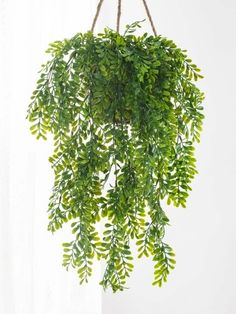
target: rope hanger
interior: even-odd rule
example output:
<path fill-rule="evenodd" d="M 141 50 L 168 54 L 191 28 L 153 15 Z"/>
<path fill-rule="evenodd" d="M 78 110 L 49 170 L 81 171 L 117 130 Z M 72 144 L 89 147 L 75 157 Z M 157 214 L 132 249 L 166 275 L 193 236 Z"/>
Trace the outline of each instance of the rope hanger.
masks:
<path fill-rule="evenodd" d="M 157 36 L 157 32 L 152 18 L 151 13 L 147 4 L 146 0 L 142 0 L 147 15 L 153 31 L 154 35 Z M 95 27 L 103 4 L 104 0 L 100 0 L 98 3 L 96 13 L 92 24 L 91 31 L 94 32 Z M 116 30 L 119 34 L 120 28 L 121 10 L 121 4 L 122 0 L 118 0 L 117 15 L 116 28 Z"/>

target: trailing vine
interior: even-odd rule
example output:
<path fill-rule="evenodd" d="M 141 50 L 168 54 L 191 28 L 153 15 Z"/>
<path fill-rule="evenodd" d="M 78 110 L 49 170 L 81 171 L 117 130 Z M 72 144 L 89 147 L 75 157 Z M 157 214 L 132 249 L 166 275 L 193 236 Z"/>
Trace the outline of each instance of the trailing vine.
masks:
<path fill-rule="evenodd" d="M 108 28 L 96 36 L 91 32 L 77 34 L 72 38 L 52 43 L 47 51 L 52 57 L 41 69 L 37 87 L 32 96 L 28 111 L 31 132 L 38 138 L 46 139 L 49 132 L 54 136 L 54 153 L 49 159 L 55 174 L 55 179 L 49 203 L 49 220 L 48 229 L 53 232 L 61 228 L 65 222 L 71 221 L 72 232 L 74 239 L 63 244 L 64 249 L 63 264 L 67 269 L 71 266 L 77 270 L 81 283 L 87 282 L 92 273 L 93 258 L 103 259 L 107 262 L 101 285 L 105 288 L 111 287 L 113 291 L 122 290 L 126 287 L 126 281 L 133 269 L 130 241 L 136 241 L 139 257 L 151 256 L 154 262 L 154 275 L 153 284 L 161 286 L 175 265 L 174 253 L 171 247 L 164 242 L 165 228 L 169 221 L 162 207 L 166 203 L 185 207 L 192 180 L 197 172 L 194 154 L 194 142 L 199 142 L 202 128 L 203 110 L 202 103 L 204 96 L 194 82 L 201 78 L 200 71 L 187 56 L 185 51 L 177 47 L 174 42 L 161 36 L 136 36 L 132 33 L 141 25 L 137 22 L 127 27 L 124 36 Z M 103 220 L 104 226 L 102 235 L 97 223 Z"/>

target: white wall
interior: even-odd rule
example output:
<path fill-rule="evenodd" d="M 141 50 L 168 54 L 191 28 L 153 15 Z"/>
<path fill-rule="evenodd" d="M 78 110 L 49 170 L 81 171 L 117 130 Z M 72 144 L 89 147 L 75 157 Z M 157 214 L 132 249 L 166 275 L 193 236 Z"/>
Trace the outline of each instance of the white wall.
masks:
<path fill-rule="evenodd" d="M 236 254 L 235 250 L 236 230 L 235 226 L 236 214 L 236 105 L 235 97 L 236 49 L 235 35 L 236 25 L 236 2 L 232 0 L 148 0 L 152 9 L 158 32 L 174 40 L 180 47 L 188 49 L 189 54 L 196 63 L 202 68 L 205 78 L 201 83 L 201 88 L 206 92 L 205 111 L 206 117 L 202 137 L 202 141 L 198 147 L 197 152 L 199 174 L 194 181 L 193 190 L 189 199 L 187 209 L 169 208 L 168 212 L 172 225 L 167 230 L 166 240 L 174 247 L 177 255 L 177 263 L 176 268 L 163 288 L 156 288 L 151 286 L 152 274 L 152 263 L 144 259 L 135 263 L 135 270 L 128 284 L 130 290 L 114 295 L 110 293 L 103 294 L 103 314 L 152 314 L 156 313 L 165 314 L 227 314 L 236 313 L 236 291 L 235 287 L 236 273 Z M 124 0 L 127 8 L 124 12 L 123 23 L 143 18 L 144 14 L 141 1 L 131 0 Z"/>

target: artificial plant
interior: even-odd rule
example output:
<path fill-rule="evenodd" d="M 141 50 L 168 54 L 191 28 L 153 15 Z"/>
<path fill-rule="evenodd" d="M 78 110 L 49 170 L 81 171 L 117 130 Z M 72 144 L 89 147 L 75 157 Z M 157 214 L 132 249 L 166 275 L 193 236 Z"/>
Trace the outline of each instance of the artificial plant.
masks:
<path fill-rule="evenodd" d="M 48 229 L 53 232 L 62 227 L 64 223 L 71 221 L 73 239 L 64 244 L 64 256 L 63 265 L 67 268 L 71 266 L 77 269 L 81 283 L 87 281 L 92 272 L 93 258 L 97 258 L 106 260 L 106 267 L 101 283 L 104 288 L 110 287 L 115 291 L 124 289 L 126 280 L 133 268 L 130 244 L 133 238 L 138 246 L 138 257 L 151 256 L 154 262 L 154 275 L 153 284 L 161 286 L 175 264 L 174 253 L 171 247 L 163 241 L 166 226 L 169 221 L 162 207 L 164 203 L 185 207 L 192 179 L 197 172 L 194 154 L 194 141 L 199 142 L 203 116 L 201 105 L 204 95 L 193 82 L 202 77 L 198 68 L 174 42 L 161 36 L 152 36 L 145 34 L 139 37 L 132 34 L 140 24 L 136 22 L 126 28 L 124 35 L 107 28 L 102 33 L 95 36 L 91 31 L 77 34 L 72 38 L 52 43 L 47 51 L 53 57 L 42 68 L 28 111 L 28 118 L 32 125 L 31 132 L 38 138 L 46 139 L 47 132 L 53 134 L 54 144 L 54 153 L 49 159 L 55 174 L 55 180 L 49 204 L 49 222 Z M 104 221 L 101 235 L 99 221 Z"/>

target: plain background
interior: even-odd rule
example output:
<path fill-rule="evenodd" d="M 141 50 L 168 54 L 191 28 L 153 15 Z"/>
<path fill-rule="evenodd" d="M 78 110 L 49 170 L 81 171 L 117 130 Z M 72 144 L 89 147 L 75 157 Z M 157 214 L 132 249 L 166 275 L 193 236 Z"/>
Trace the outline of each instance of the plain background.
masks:
<path fill-rule="evenodd" d="M 205 109 L 206 116 L 201 142 L 197 149 L 198 168 L 199 172 L 193 184 L 193 190 L 189 198 L 187 209 L 166 208 L 172 223 L 167 230 L 166 240 L 174 247 L 177 255 L 177 263 L 175 271 L 171 274 L 168 281 L 162 289 L 151 287 L 153 267 L 152 262 L 144 259 L 135 261 L 135 269 L 128 284 L 129 289 L 122 293 L 113 294 L 109 292 L 103 293 L 97 284 L 100 277 L 100 265 L 96 264 L 90 285 L 80 287 L 73 271 L 67 273 L 61 266 L 61 243 L 70 237 L 69 230 L 65 229 L 53 236 L 46 230 L 47 222 L 47 205 L 53 180 L 53 176 L 47 159 L 52 151 L 52 143 L 35 140 L 30 134 L 25 116 L 31 93 L 34 88 L 39 67 L 46 59 L 44 52 L 49 42 L 73 36 L 77 31 L 85 31 L 89 28 L 97 1 L 61 0 L 0 0 L 0 42 L 1 46 L 0 73 L 1 110 L 0 119 L 0 314 L 155 314 L 231 314 L 236 312 L 236 268 L 235 240 L 236 200 L 236 106 L 235 99 L 236 45 L 235 41 L 236 19 L 236 2 L 232 0 L 148 0 L 159 33 L 172 39 L 182 48 L 188 50 L 189 55 L 202 69 L 205 79 L 198 85 L 206 92 Z M 123 0 L 122 25 L 146 18 L 141 0 Z M 97 30 L 101 30 L 104 25 L 114 27 L 116 0 L 105 0 Z M 151 31 L 147 20 L 143 27 L 143 31 Z"/>

